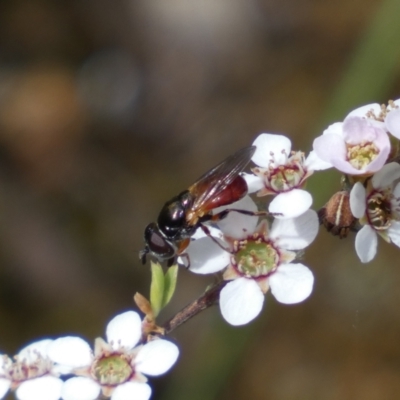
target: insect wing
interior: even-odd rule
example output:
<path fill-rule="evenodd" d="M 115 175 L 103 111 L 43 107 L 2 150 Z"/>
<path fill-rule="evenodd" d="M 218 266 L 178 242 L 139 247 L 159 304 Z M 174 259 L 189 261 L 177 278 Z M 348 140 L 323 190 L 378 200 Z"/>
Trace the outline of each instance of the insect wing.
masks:
<path fill-rule="evenodd" d="M 194 211 L 201 209 L 204 204 L 224 190 L 244 169 L 250 161 L 256 149 L 255 145 L 240 150 L 226 159 L 206 173 L 188 189 L 195 199 L 192 209 Z"/>

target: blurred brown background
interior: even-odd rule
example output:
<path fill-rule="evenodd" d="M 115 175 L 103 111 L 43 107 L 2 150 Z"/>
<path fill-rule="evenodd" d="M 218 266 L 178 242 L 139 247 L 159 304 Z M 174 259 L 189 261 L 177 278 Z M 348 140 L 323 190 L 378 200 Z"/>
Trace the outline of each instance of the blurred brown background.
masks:
<path fill-rule="evenodd" d="M 374 79 L 366 79 L 350 93 L 360 94 L 357 103 L 337 91 L 364 39 L 368 38 L 380 10 L 390 3 L 376 0 L 333 1 L 303 0 L 90 0 L 78 1 L 3 0 L 0 4 L 0 351 L 10 354 L 36 338 L 76 333 L 90 340 L 104 334 L 105 325 L 113 315 L 133 307 L 132 295 L 137 291 L 148 295 L 150 271 L 139 263 L 138 251 L 142 246 L 142 232 L 147 223 L 155 219 L 162 204 L 223 158 L 251 142 L 259 132 L 285 133 L 292 138 L 294 148 L 310 151 L 313 137 L 320 134 L 324 125 L 343 118 L 346 111 L 372 101 L 382 102 L 400 96 L 400 59 L 390 49 L 385 53 L 386 36 L 381 37 L 383 53 L 370 54 L 365 66 L 373 66 Z M 353 236 L 342 242 L 323 231 L 304 258 L 316 275 L 315 291 L 309 300 L 297 306 L 281 306 L 269 295 L 262 315 L 248 327 L 232 328 L 222 322 L 217 308 L 207 311 L 172 334 L 181 347 L 181 360 L 168 376 L 152 380 L 155 400 L 270 399 L 275 400 L 400 399 L 400 296 L 399 251 L 380 241 L 377 261 L 362 266 L 353 251 Z M 202 292 L 214 277 L 198 277 L 182 269 L 175 298 L 162 317 L 167 318 Z M 329 173 L 330 190 L 316 177 L 310 182 L 318 209 L 338 187 L 338 174 Z M 391 60 L 390 75 L 386 73 L 386 60 Z"/>

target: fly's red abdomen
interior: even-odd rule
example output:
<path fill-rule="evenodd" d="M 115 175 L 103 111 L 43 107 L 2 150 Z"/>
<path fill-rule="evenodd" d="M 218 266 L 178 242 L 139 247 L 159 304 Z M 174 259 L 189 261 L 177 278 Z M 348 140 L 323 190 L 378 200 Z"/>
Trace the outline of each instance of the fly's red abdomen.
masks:
<path fill-rule="evenodd" d="M 229 185 L 216 196 L 212 198 L 206 203 L 202 207 L 202 211 L 210 211 L 216 208 L 234 203 L 242 198 L 247 194 L 248 190 L 247 184 L 245 180 L 242 176 L 238 175 Z"/>

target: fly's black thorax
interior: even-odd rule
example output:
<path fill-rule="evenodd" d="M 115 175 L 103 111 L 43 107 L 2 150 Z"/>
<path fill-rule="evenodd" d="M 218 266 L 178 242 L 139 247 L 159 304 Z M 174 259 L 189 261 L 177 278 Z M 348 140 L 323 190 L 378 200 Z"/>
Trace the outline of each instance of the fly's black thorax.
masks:
<path fill-rule="evenodd" d="M 193 203 L 193 197 L 189 191 L 185 191 L 173 198 L 164 205 L 158 217 L 157 223 L 160 230 L 165 236 L 167 238 L 171 240 L 179 240 L 187 238 L 193 234 L 197 227 L 188 225 L 186 218 L 187 213 L 190 211 Z"/>

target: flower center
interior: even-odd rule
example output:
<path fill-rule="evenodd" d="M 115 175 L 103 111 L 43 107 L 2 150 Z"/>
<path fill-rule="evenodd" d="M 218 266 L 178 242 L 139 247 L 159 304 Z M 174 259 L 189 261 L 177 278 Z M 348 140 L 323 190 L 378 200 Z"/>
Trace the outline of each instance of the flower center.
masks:
<path fill-rule="evenodd" d="M 370 225 L 374 227 L 374 229 L 379 230 L 385 230 L 389 228 L 393 219 L 392 215 L 392 211 L 390 199 L 387 198 L 384 193 L 380 192 L 374 192 L 367 198 L 367 212 L 368 218 Z"/>
<path fill-rule="evenodd" d="M 19 382 L 24 381 L 35 378 L 45 375 L 50 372 L 53 365 L 52 361 L 49 359 L 44 357 L 38 353 L 36 360 L 29 362 L 24 359 L 20 359 L 16 355 L 16 360 L 8 365 L 6 369 L 7 373 L 11 380 L 15 382 Z"/>
<path fill-rule="evenodd" d="M 363 169 L 373 161 L 379 154 L 379 150 L 375 144 L 371 142 L 366 142 L 354 145 L 347 144 L 347 157 L 350 164 L 355 168 L 359 170 Z"/>
<path fill-rule="evenodd" d="M 308 175 L 304 163 L 304 153 L 300 152 L 292 152 L 292 156 L 288 157 L 284 165 L 280 165 L 276 167 L 272 165 L 268 168 L 254 168 L 252 171 L 258 176 L 263 179 L 266 188 L 276 193 L 284 192 L 300 186 Z"/>
<path fill-rule="evenodd" d="M 255 278 L 267 276 L 276 270 L 280 259 L 278 251 L 269 243 L 257 237 L 253 240 L 242 240 L 237 242 L 235 247 L 237 250 L 234 255 L 234 263 L 238 272 L 247 277 Z"/>
<path fill-rule="evenodd" d="M 124 356 L 120 354 L 115 354 L 102 358 L 95 362 L 92 368 L 92 373 L 97 381 L 102 385 L 117 385 L 127 381 L 133 373 L 133 370 L 130 364 Z"/>

